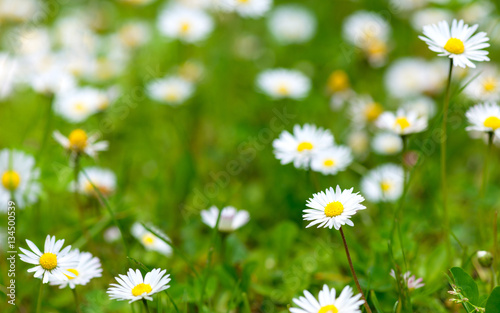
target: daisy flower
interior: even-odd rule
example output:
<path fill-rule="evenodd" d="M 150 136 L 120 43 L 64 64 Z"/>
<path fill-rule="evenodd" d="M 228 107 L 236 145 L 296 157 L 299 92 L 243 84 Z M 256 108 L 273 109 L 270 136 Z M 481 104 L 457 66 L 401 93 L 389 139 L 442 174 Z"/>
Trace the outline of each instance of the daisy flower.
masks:
<path fill-rule="evenodd" d="M 147 92 L 150 98 L 156 101 L 172 105 L 178 105 L 186 101 L 190 97 L 191 97 L 194 91 L 194 85 L 193 83 L 182 78 L 177 76 L 167 76 L 167 77 L 159 79 L 153 81 L 147 85 Z"/>
<path fill-rule="evenodd" d="M 26 242 L 32 251 L 21 248 L 20 249 L 22 253 L 19 256 L 22 261 L 36 266 L 27 270 L 30 272 L 35 272 L 34 277 L 37 278 L 42 278 L 44 284 L 54 280 L 64 281 L 70 279 L 67 277 L 75 277 L 76 275 L 69 270 L 78 267 L 78 253 L 75 251 L 70 251 L 71 245 L 61 250 L 64 243 L 64 239 L 56 241 L 55 235 L 54 237 L 49 235 L 46 237 L 43 254 L 34 243 L 27 239 Z"/>
<path fill-rule="evenodd" d="M 88 135 L 84 130 L 80 129 L 74 129 L 67 138 L 58 131 L 54 131 L 53 135 L 54 139 L 66 149 L 71 155 L 72 160 L 81 155 L 87 155 L 93 158 L 97 158 L 97 153 L 101 151 L 106 151 L 108 148 L 108 142 L 104 141 L 96 142 L 100 135 L 97 133 Z"/>
<path fill-rule="evenodd" d="M 369 145 L 369 138 L 368 134 L 365 130 L 359 129 L 355 129 L 349 133 L 347 139 L 347 143 L 353 152 L 353 153 L 359 157 L 363 157 L 368 151 Z"/>
<path fill-rule="evenodd" d="M 320 152 L 312 157 L 311 165 L 311 169 L 317 172 L 320 172 L 325 175 L 334 175 L 341 171 L 344 171 L 351 163 L 353 159 L 351 149 L 345 146 L 334 146 L 332 147 Z"/>
<path fill-rule="evenodd" d="M 178 39 L 187 43 L 193 43 L 201 41 L 208 37 L 213 30 L 214 26 L 213 20 L 208 14 L 201 10 L 178 6 L 167 6 L 159 15 L 157 25 L 160 31 L 160 33 L 167 37 Z"/>
<path fill-rule="evenodd" d="M 365 127 L 368 124 L 375 122 L 380 115 L 383 111 L 383 108 L 381 104 L 373 100 L 371 96 L 367 95 L 362 95 L 352 99 L 350 103 L 349 111 L 352 121 L 354 128 L 360 129 Z"/>
<path fill-rule="evenodd" d="M 467 96 L 471 99 L 475 101 L 496 101 L 500 100 L 500 74 L 496 67 L 490 66 L 485 66 L 480 69 L 479 75 L 476 77 L 477 73 L 471 73 L 467 81 L 471 81 L 466 87 L 464 91 Z"/>
<path fill-rule="evenodd" d="M 85 88 L 79 88 L 56 94 L 54 101 L 54 109 L 55 113 L 62 117 L 70 123 L 77 123 L 82 122 L 95 113 L 97 113 L 102 104 L 102 94 L 96 89 L 87 87 Z"/>
<path fill-rule="evenodd" d="M 222 232 L 231 232 L 247 224 L 250 219 L 249 213 L 244 210 L 238 210 L 231 206 L 227 206 L 222 209 L 218 230 Z M 213 206 L 206 210 L 201 211 L 201 216 L 203 223 L 204 223 L 212 228 L 215 228 L 219 214 L 219 208 Z"/>
<path fill-rule="evenodd" d="M 412 16 L 410 20 L 412 26 L 415 30 L 420 32 L 424 26 L 432 24 L 436 24 L 441 21 L 445 20 L 446 21 L 451 21 L 453 17 L 453 13 L 448 10 L 443 9 L 434 7 L 428 7 L 415 12 Z"/>
<path fill-rule="evenodd" d="M 313 36 L 316 30 L 316 20 L 314 15 L 310 11 L 303 7 L 298 5 L 281 5 L 274 10 L 268 20 L 268 27 L 271 33 L 277 40 L 279 42 L 283 44 L 300 44 L 309 41 Z"/>
<path fill-rule="evenodd" d="M 468 121 L 471 125 L 466 128 L 466 130 L 470 131 L 489 132 L 487 133 L 497 132 L 500 136 L 500 131 L 498 131 L 500 128 L 500 106 L 495 103 L 481 103 L 469 108 L 465 115 L 466 115 Z"/>
<path fill-rule="evenodd" d="M 471 27 L 462 20 L 458 21 L 454 19 L 450 28 L 448 22 L 444 21 L 435 24 L 424 26 L 423 31 L 424 36 L 419 36 L 419 38 L 427 43 L 430 50 L 437 52 L 439 56 L 446 56 L 453 60 L 453 65 L 458 66 L 463 68 L 468 67 L 475 68 L 475 64 L 471 61 L 489 61 L 488 52 L 482 49 L 491 46 L 487 43 L 489 39 L 484 31 L 473 35 L 478 28 L 477 24 Z"/>
<path fill-rule="evenodd" d="M 23 152 L 14 150 L 4 149 L 0 151 L 0 173 L 1 177 L 0 194 L 0 201 L 5 204 L 10 200 L 15 200 L 16 204 L 21 208 L 36 202 L 41 191 L 41 186 L 38 180 L 40 176 L 40 169 L 35 167 L 35 161 L 34 157 Z M 6 212 L 7 208 L 6 205 L 2 205 L 0 211 Z"/>
<path fill-rule="evenodd" d="M 310 79 L 299 71 L 277 68 L 279 69 L 267 70 L 259 74 L 257 78 L 257 86 L 261 91 L 274 99 L 284 99 L 282 98 L 301 99 L 306 97 L 311 87 Z"/>
<path fill-rule="evenodd" d="M 313 197 L 308 200 L 306 204 L 310 209 L 303 210 L 303 219 L 307 221 L 312 221 L 305 227 L 310 227 L 316 225 L 319 227 L 327 227 L 331 229 L 334 227 L 337 231 L 342 226 L 346 224 L 350 226 L 354 226 L 353 222 L 349 219 L 360 210 L 366 209 L 366 207 L 360 203 L 365 199 L 358 193 L 353 193 L 353 188 L 342 190 L 338 185 L 335 190 L 331 187 L 324 192 L 322 191 L 313 195 Z"/>
<path fill-rule="evenodd" d="M 401 58 L 391 63 L 391 64 L 385 74 L 384 80 L 387 91 L 394 97 L 399 98 L 418 97 L 428 89 L 428 84 L 433 82 L 435 79 L 432 72 L 428 71 L 429 66 L 426 60 L 419 58 Z"/>
<path fill-rule="evenodd" d="M 294 298 L 293 301 L 299 308 L 290 308 L 290 313 L 361 313 L 360 307 L 365 302 L 361 298 L 361 294 L 354 295 L 351 286 L 345 286 L 337 298 L 335 288 L 328 289 L 330 288 L 325 284 L 319 294 L 317 299 L 308 291 L 304 289 L 304 297 Z"/>
<path fill-rule="evenodd" d="M 129 300 L 129 304 L 142 299 L 152 301 L 152 295 L 153 295 L 169 288 L 170 274 L 165 275 L 166 270 L 154 269 L 146 274 L 144 278 L 139 270 L 129 269 L 127 275 L 117 275 L 120 277 L 114 277 L 119 284 L 110 284 L 111 287 L 107 290 L 107 292 L 111 299 L 115 299 L 121 301 Z"/>
<path fill-rule="evenodd" d="M 83 169 L 83 172 L 79 173 L 78 181 L 79 183 L 77 186 L 73 181 L 70 188 L 72 191 L 76 189 L 78 192 L 87 196 L 92 196 L 97 197 L 97 195 L 92 184 L 96 186 L 104 197 L 110 196 L 116 189 L 116 177 L 114 173 L 110 170 L 97 167 L 88 167 Z"/>
<path fill-rule="evenodd" d="M 75 254 L 77 254 L 78 265 L 74 268 L 67 269 L 68 271 L 74 274 L 74 277 L 68 276 L 66 280 L 56 280 L 50 281 L 50 285 L 58 285 L 60 289 L 64 288 L 68 286 L 72 289 L 75 289 L 76 285 L 86 285 L 92 279 L 97 277 L 101 277 L 102 269 L 101 264 L 99 259 L 88 252 L 81 252 L 77 249 L 75 249 Z"/>
<path fill-rule="evenodd" d="M 16 81 L 16 77 L 19 71 L 19 61 L 8 54 L 4 52 L 0 52 L 0 99 L 4 99 L 10 96 L 10 95 L 14 89 Z"/>
<path fill-rule="evenodd" d="M 221 7 L 223 10 L 231 12 L 232 11 L 236 12 L 239 15 L 243 17 L 254 18 L 258 18 L 262 16 L 269 11 L 272 5 L 272 0 L 221 0 Z"/>
<path fill-rule="evenodd" d="M 170 242 L 170 238 L 160 230 L 152 226 L 149 227 L 154 230 L 158 234 L 162 234 L 162 239 L 150 232 L 139 223 L 137 222 L 132 225 L 131 232 L 132 234 L 147 250 L 156 251 L 166 256 L 170 256 L 172 253 L 172 248 L 168 244 L 163 241 L 166 240 Z"/>
<path fill-rule="evenodd" d="M 393 155 L 402 151 L 403 147 L 403 141 L 401 137 L 393 133 L 383 132 L 384 133 L 379 133 L 375 135 L 373 139 L 371 144 L 372 148 L 377 154 L 384 155 Z"/>
<path fill-rule="evenodd" d="M 413 110 L 407 111 L 403 109 L 398 109 L 397 113 L 389 112 L 383 112 L 377 120 L 376 124 L 380 129 L 389 131 L 399 135 L 407 135 L 424 131 L 427 127 L 427 117 L 423 116 L 419 116 L 417 112 Z"/>
<path fill-rule="evenodd" d="M 145 21 L 129 21 L 120 27 L 118 31 L 118 37 L 121 43 L 127 47 L 133 49 L 142 46 L 148 42 L 151 37 L 151 31 L 148 25 Z"/>
<path fill-rule="evenodd" d="M 293 163 L 296 168 L 302 168 L 307 169 L 309 168 L 312 157 L 320 152 L 332 147 L 334 144 L 334 138 L 330 131 L 322 128 L 319 128 L 311 124 L 306 124 L 302 127 L 299 125 L 295 125 L 293 129 L 293 134 L 291 134 L 287 131 L 283 131 L 278 139 L 273 140 L 274 153 L 277 159 L 283 164 Z"/>
<path fill-rule="evenodd" d="M 426 96 L 421 96 L 406 101 L 400 106 L 407 111 L 415 111 L 419 117 L 425 117 L 428 119 L 432 118 L 436 113 L 436 105 L 435 101 L 431 98 Z"/>
<path fill-rule="evenodd" d="M 400 165 L 390 164 L 385 164 L 371 170 L 362 178 L 361 185 L 361 190 L 368 200 L 375 203 L 382 202 L 393 202 L 400 198 L 403 192 L 404 182 L 404 170 Z"/>
<path fill-rule="evenodd" d="M 408 271 L 401 276 L 403 276 L 402 278 L 406 285 L 410 292 L 411 291 L 421 288 L 426 284 L 423 283 L 423 278 L 418 278 L 417 280 L 415 275 L 411 275 L 411 271 Z M 391 276 L 395 279 L 396 279 L 396 275 L 393 269 L 391 269 L 390 276 Z"/>

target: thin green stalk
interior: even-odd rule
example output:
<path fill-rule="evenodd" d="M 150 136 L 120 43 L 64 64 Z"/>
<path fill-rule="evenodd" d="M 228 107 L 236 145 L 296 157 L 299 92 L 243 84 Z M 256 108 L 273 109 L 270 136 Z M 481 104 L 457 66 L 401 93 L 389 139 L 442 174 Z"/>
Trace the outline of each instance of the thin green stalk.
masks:
<path fill-rule="evenodd" d="M 89 242 L 89 235 L 87 230 L 85 226 L 85 216 L 83 208 L 80 201 L 79 194 L 79 187 L 80 181 L 79 183 L 80 161 L 80 154 L 78 154 L 75 158 L 73 166 L 73 171 L 75 184 L 74 188 L 73 193 L 79 216 L 80 224 L 82 232 L 82 233 Z"/>
<path fill-rule="evenodd" d="M 145 310 L 146 313 L 150 313 L 150 312 L 147 301 L 148 300 L 144 299 L 142 300 Z"/>
<path fill-rule="evenodd" d="M 450 90 L 452 74 L 453 64 L 453 59 L 450 59 L 449 69 L 444 101 L 443 110 L 443 116 L 441 130 L 442 137 L 441 140 L 441 156 L 440 160 L 441 174 L 441 184 L 443 204 L 444 226 L 446 240 L 447 244 L 448 256 L 452 255 L 451 254 L 451 249 L 449 236 L 450 228 L 449 215 L 447 203 L 447 181 L 446 156 L 447 134 L 447 126 L 448 114 L 450 98 Z"/>
<path fill-rule="evenodd" d="M 36 309 L 36 313 L 41 313 L 42 299 L 43 293 L 43 289 L 44 283 L 43 285 L 43 280 L 41 280 L 40 285 L 39 293 L 37 303 Z"/>
<path fill-rule="evenodd" d="M 484 197 L 487 186 L 488 180 L 488 175 L 489 165 L 491 157 L 493 144 L 494 134 L 494 132 L 488 132 L 488 145 L 486 153 L 484 165 L 483 170 L 483 178 L 481 187 L 480 192 L 480 196 L 482 200 Z"/>
<path fill-rule="evenodd" d="M 76 286 L 75 288 L 71 289 L 74 297 L 76 309 L 76 312 L 79 313 L 81 312 L 80 303 L 78 295 L 76 290 Z"/>
<path fill-rule="evenodd" d="M 493 230 L 493 247 L 492 251 L 493 261 L 492 266 L 494 282 L 494 286 L 493 287 L 497 286 L 498 282 L 498 278 L 496 276 L 496 269 L 498 269 L 498 260 L 497 262 L 498 255 L 497 251 L 498 247 L 498 211 L 495 211 L 494 216 L 494 218 L 493 223 L 494 221 Z"/>
<path fill-rule="evenodd" d="M 353 266 L 348 247 L 342 227 L 339 228 L 340 232 L 343 242 L 346 254 L 350 268 L 352 275 L 358 290 L 360 293 L 364 302 L 364 306 L 366 310 L 367 313 L 372 313 L 372 312 L 366 300 L 366 298 L 360 285 L 356 274 Z"/>
<path fill-rule="evenodd" d="M 244 302 L 245 312 L 248 313 L 252 313 L 248 298 L 247 294 L 244 292 L 243 291 L 242 295 Z"/>

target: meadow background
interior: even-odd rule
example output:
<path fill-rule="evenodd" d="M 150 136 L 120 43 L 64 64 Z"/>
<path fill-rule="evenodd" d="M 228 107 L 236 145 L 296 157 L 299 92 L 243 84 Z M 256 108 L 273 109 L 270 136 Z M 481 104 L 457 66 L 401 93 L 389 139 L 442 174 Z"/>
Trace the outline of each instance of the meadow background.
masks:
<path fill-rule="evenodd" d="M 152 223 L 165 232 L 201 273 L 206 268 L 208 255 L 213 242 L 211 229 L 202 223 L 199 212 L 213 205 L 230 205 L 249 211 L 251 219 L 248 224 L 227 236 L 224 257 L 219 253 L 222 237 L 217 234 L 203 312 L 287 312 L 292 299 L 307 289 L 316 294 L 324 283 L 339 288 L 353 284 L 339 234 L 336 230 L 305 228 L 302 213 L 306 200 L 318 191 L 337 185 L 359 191 L 363 171 L 387 162 L 401 163 L 401 155 L 381 156 L 369 151 L 356 157 L 355 166 L 334 176 L 315 175 L 321 190 L 315 186 L 310 172 L 280 164 L 273 154 L 272 142 L 284 130 L 291 131 L 295 124 L 312 123 L 331 130 L 337 143 L 348 144 L 352 129 L 347 110 L 331 111 L 327 80 L 332 71 L 340 69 L 347 72 L 353 91 L 369 94 L 388 110 L 396 109 L 400 102 L 387 94 L 383 78 L 389 64 L 400 57 L 436 58 L 409 23 L 409 13 L 386 1 L 338 1 L 311 0 L 299 2 L 314 13 L 318 22 L 315 36 L 307 44 L 282 46 L 269 33 L 265 18 L 245 19 L 230 13 L 212 13 L 216 26 L 212 34 L 198 45 L 186 44 L 160 36 L 156 28 L 156 18 L 165 1 L 139 6 L 113 1 L 46 1 L 44 18 L 23 22 L 1 21 L 2 50 L 12 52 L 11 33 L 19 27 L 51 27 L 56 20 L 77 10 L 92 15 L 98 35 L 113 33 L 124 21 L 141 18 L 151 27 L 151 40 L 134 50 L 121 74 L 102 82 L 82 82 L 96 87 L 120 86 L 120 96 L 109 108 L 76 125 L 67 122 L 51 110 L 52 97 L 21 87 L 0 103 L 0 146 L 24 151 L 35 156 L 43 191 L 37 203 L 17 210 L 17 247 L 26 247 L 25 238 L 41 245 L 48 233 L 76 245 L 101 259 L 104 274 L 78 290 L 82 298 L 82 312 L 131 312 L 129 303 L 109 300 L 106 290 L 116 275 L 138 265 L 128 258 L 120 241 L 107 242 L 102 235 L 113 223 L 106 209 L 95 199 L 84 198 L 84 220 L 80 217 L 72 194 L 68 189 L 73 173 L 63 148 L 50 136 L 44 145 L 45 129 L 59 130 L 65 135 L 77 127 L 101 132 L 111 146 L 96 159 L 84 158 L 81 165 L 109 168 L 117 175 L 117 190 L 108 201 L 123 229 L 130 257 L 148 266 L 166 268 L 172 279 L 169 293 L 182 312 L 197 312 L 201 287 L 184 262 L 176 253 L 169 257 L 145 249 L 128 231 L 134 222 Z M 481 295 L 489 292 L 488 274 L 478 264 L 474 254 L 479 250 L 493 251 L 495 214 L 500 206 L 498 147 L 494 147 L 488 187 L 482 201 L 479 196 L 486 144 L 467 135 L 464 113 L 474 102 L 457 93 L 463 81 L 456 79 L 453 84 L 448 143 L 449 212 L 452 237 L 446 238 L 439 190 L 439 129 L 443 92 L 433 95 L 439 107 L 427 130 L 411 138 L 409 149 L 418 154 L 418 161 L 412 169 L 409 191 L 404 201 L 401 228 L 409 271 L 424 279 L 425 286 L 412 293 L 414 312 L 465 312 L 462 306 L 450 302 L 448 271 L 453 266 L 460 266 L 477 281 Z M 376 297 L 382 312 L 392 312 L 398 297 L 395 281 L 388 274 L 395 264 L 403 265 L 401 251 L 393 243 L 394 261 L 390 256 L 390 235 L 396 204 L 364 202 L 368 209 L 354 216 L 355 227 L 345 229 L 357 273 L 370 301 Z M 342 38 L 342 24 L 345 18 L 357 10 L 377 11 L 392 27 L 387 65 L 372 68 L 361 51 Z M 203 75 L 193 96 L 177 108 L 150 100 L 144 86 L 152 80 L 170 73 L 189 59 L 203 65 Z M 275 67 L 296 68 L 312 78 L 312 89 L 304 100 L 273 100 L 256 89 L 254 80 L 260 71 Z M 16 276 L 16 307 L 7 306 L 5 294 L 0 292 L 1 312 L 33 312 L 40 282 L 27 272 L 28 265 L 18 260 Z M 75 312 L 71 290 L 50 286 L 45 289 L 44 312 Z M 2 239 L 0 291 L 7 285 L 6 240 Z M 466 6 L 466 2 L 451 1 L 443 4 L 427 4 L 448 9 L 458 15 Z M 175 312 L 164 293 L 151 305 L 155 311 L 158 301 L 164 304 L 163 312 Z M 499 58 L 500 44 L 493 41 L 489 51 L 493 63 Z M 3 213 L 0 228 L 3 236 L 8 221 Z M 92 234 L 90 241 L 82 235 L 81 224 Z M 498 16 L 498 5 L 492 2 L 491 16 Z M 492 30 L 479 27 L 493 38 Z M 291 2 L 276 0 L 274 6 Z"/>

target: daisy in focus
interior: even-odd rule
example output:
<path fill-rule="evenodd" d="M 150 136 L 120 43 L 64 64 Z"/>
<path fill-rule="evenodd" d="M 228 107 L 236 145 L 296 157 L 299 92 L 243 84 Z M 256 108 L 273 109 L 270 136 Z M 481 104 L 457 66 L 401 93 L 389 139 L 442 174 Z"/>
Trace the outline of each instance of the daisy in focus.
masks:
<path fill-rule="evenodd" d="M 411 275 L 411 271 L 408 271 L 402 275 L 403 282 L 406 284 L 409 291 L 413 291 L 413 290 L 421 288 L 426 285 L 423 282 L 423 278 L 419 278 L 417 279 L 415 275 Z M 397 280 L 395 272 L 391 268 L 390 276 Z"/>
<path fill-rule="evenodd" d="M 351 149 L 345 146 L 334 146 L 332 147 L 320 152 L 312 157 L 311 168 L 313 171 L 320 172 L 325 175 L 334 175 L 341 171 L 344 171 L 351 163 L 353 159 Z"/>
<path fill-rule="evenodd" d="M 314 156 L 327 149 L 333 147 L 334 143 L 334 138 L 330 131 L 322 128 L 319 128 L 311 124 L 305 124 L 304 126 L 296 125 L 293 127 L 293 135 L 287 131 L 283 131 L 278 139 L 273 140 L 274 153 L 277 159 L 283 164 L 293 163 L 296 168 L 309 169 L 311 160 Z"/>
<path fill-rule="evenodd" d="M 107 292 L 111 299 L 122 301 L 128 301 L 131 303 L 140 300 L 146 300 L 153 301 L 153 295 L 169 288 L 170 274 L 165 275 L 167 270 L 154 269 L 146 274 L 144 278 L 139 270 L 129 269 L 127 275 L 119 275 L 115 278 L 118 284 L 110 284 L 111 288 L 108 288 Z"/>
<path fill-rule="evenodd" d="M 385 164 L 371 170 L 362 178 L 361 185 L 361 189 L 367 200 L 375 203 L 382 202 L 393 202 L 400 198 L 403 192 L 404 184 L 404 170 L 400 165 L 390 164 Z"/>
<path fill-rule="evenodd" d="M 444 21 L 435 24 L 424 26 L 423 31 L 424 36 L 419 36 L 419 38 L 427 43 L 430 50 L 437 52 L 439 56 L 446 56 L 453 60 L 453 65 L 458 66 L 463 68 L 468 67 L 475 68 L 473 61 L 481 62 L 490 60 L 487 56 L 489 52 L 482 49 L 489 47 L 488 39 L 485 32 L 480 32 L 474 35 L 479 25 L 470 26 L 465 24 L 463 20 L 458 21 L 454 19 L 450 28 L 448 22 Z"/>
<path fill-rule="evenodd" d="M 379 133 L 375 135 L 373 139 L 371 144 L 372 148 L 377 154 L 384 155 L 393 155 L 398 153 L 402 151 L 403 147 L 403 141 L 400 136 L 393 133 L 387 132 L 382 132 L 384 133 Z"/>
<path fill-rule="evenodd" d="M 220 214 L 220 219 L 218 229 L 222 232 L 232 232 L 248 223 L 250 216 L 248 212 L 244 210 L 238 210 L 232 206 L 228 206 L 223 208 Z M 219 208 L 213 206 L 206 210 L 201 211 L 201 217 L 203 222 L 210 227 L 213 228 L 216 226 L 219 215 Z"/>
<path fill-rule="evenodd" d="M 108 142 L 104 141 L 96 142 L 100 136 L 98 133 L 88 135 L 84 130 L 80 129 L 74 129 L 67 138 L 58 131 L 54 131 L 53 136 L 56 141 L 60 144 L 70 153 L 71 159 L 73 161 L 77 158 L 82 155 L 87 155 L 93 158 L 97 158 L 97 153 L 101 151 L 106 151 L 108 148 Z"/>
<path fill-rule="evenodd" d="M 150 232 L 139 223 L 137 222 L 132 225 L 131 232 L 132 234 L 147 250 L 156 251 L 166 256 L 170 256 L 172 253 L 172 248 L 165 241 L 165 240 L 170 242 L 170 238 L 160 230 L 156 228 L 151 226 L 150 228 L 154 230 L 157 234 L 162 234 L 162 240 L 154 234 Z"/>
<path fill-rule="evenodd" d="M 282 5 L 275 8 L 268 20 L 268 27 L 271 33 L 277 40 L 279 42 L 283 44 L 300 44 L 309 41 L 313 36 L 316 30 L 316 20 L 314 15 L 310 11 L 303 7 L 298 5 Z"/>
<path fill-rule="evenodd" d="M 78 285 L 85 285 L 89 283 L 92 278 L 101 277 L 102 269 L 101 264 L 99 259 L 88 252 L 80 252 L 77 248 L 74 253 L 77 254 L 78 265 L 74 268 L 67 269 L 68 271 L 74 274 L 74 277 L 68 276 L 66 280 L 51 280 L 50 283 L 52 285 L 58 285 L 60 289 L 64 288 L 68 286 L 73 290 Z"/>
<path fill-rule="evenodd" d="M 104 197 L 108 197 L 114 193 L 116 189 L 116 177 L 114 173 L 110 170 L 96 167 L 89 167 L 83 169 L 79 176 L 78 180 L 79 184 L 77 185 L 73 181 L 70 189 L 73 190 L 76 188 L 79 193 L 88 196 L 97 197 L 98 195 L 95 190 L 92 184 L 97 188 Z"/>
<path fill-rule="evenodd" d="M 10 200 L 15 201 L 17 206 L 21 208 L 36 202 L 41 192 L 41 186 L 38 180 L 40 177 L 40 169 L 35 167 L 35 158 L 32 156 L 20 151 L 6 149 L 0 150 L 0 173 L 1 177 L 0 194 L 0 201 L 5 204 Z M 7 210 L 7 205 L 2 205 L 0 211 L 5 213 Z"/>
<path fill-rule="evenodd" d="M 158 21 L 157 23 L 160 33 L 167 37 L 178 39 L 187 43 L 195 43 L 203 40 L 207 38 L 213 30 L 214 26 L 214 23 L 210 15 L 201 10 L 184 7 L 176 5 L 178 6 L 168 6 L 161 11 L 158 17 Z"/>
<path fill-rule="evenodd" d="M 500 100 L 500 74 L 497 68 L 492 66 L 483 66 L 480 70 L 480 74 L 476 77 L 477 73 L 472 73 L 469 78 L 470 83 L 466 86 L 464 92 L 471 100 L 476 101 L 487 101 L 487 102 Z"/>
<path fill-rule="evenodd" d="M 257 86 L 261 91 L 274 99 L 278 99 L 289 98 L 297 100 L 306 97 L 311 87 L 311 83 L 309 78 L 300 72 L 298 71 L 279 68 L 280 69 L 267 70 L 259 74 L 257 78 Z"/>
<path fill-rule="evenodd" d="M 466 115 L 468 121 L 471 125 L 466 128 L 466 130 L 471 131 L 476 131 L 490 133 L 497 133 L 497 136 L 500 136 L 500 106 L 495 103 L 481 103 L 469 108 L 465 115 Z"/>
<path fill-rule="evenodd" d="M 171 105 L 178 105 L 186 101 L 194 92 L 194 87 L 193 83 L 182 78 L 177 76 L 167 76 L 167 77 L 155 80 L 147 85 L 147 92 L 150 98 L 161 103 L 165 103 Z"/>
<path fill-rule="evenodd" d="M 397 113 L 389 112 L 383 112 L 377 120 L 376 124 L 380 129 L 385 130 L 392 132 L 401 136 L 424 131 L 427 127 L 427 117 L 421 116 L 415 111 L 407 111 L 403 109 L 398 109 Z"/>
<path fill-rule="evenodd" d="M 71 251 L 71 246 L 68 246 L 61 250 L 64 243 L 64 239 L 56 241 L 55 236 L 47 235 L 44 246 L 44 252 L 42 253 L 34 243 L 29 240 L 25 240 L 31 250 L 31 251 L 21 248 L 20 259 L 24 262 L 35 265 L 35 267 L 28 269 L 28 272 L 34 272 L 34 278 L 40 278 L 44 284 L 50 281 L 65 281 L 72 277 L 77 276 L 69 270 L 78 267 L 78 255 L 77 251 Z"/>
<path fill-rule="evenodd" d="M 221 8 L 226 11 L 232 12 L 233 11 L 239 15 L 246 18 L 258 18 L 262 16 L 271 9 L 272 4 L 272 0 L 221 0 Z"/>
<path fill-rule="evenodd" d="M 289 309 L 291 313 L 361 313 L 360 307 L 365 302 L 361 298 L 361 294 L 354 295 L 351 286 L 346 286 L 337 297 L 335 288 L 329 289 L 327 285 L 325 284 L 319 294 L 317 299 L 308 291 L 304 289 L 304 297 L 294 298 L 293 301 L 299 308 L 291 308 Z"/>
<path fill-rule="evenodd" d="M 366 207 L 360 203 L 365 199 L 358 193 L 353 193 L 353 188 L 342 190 L 338 185 L 335 190 L 331 187 L 324 192 L 322 191 L 313 195 L 313 198 L 310 198 L 305 205 L 311 209 L 303 209 L 303 219 L 306 221 L 312 221 L 305 227 L 307 228 L 318 224 L 318 228 L 323 227 L 332 229 L 334 226 L 337 231 L 342 226 L 346 224 L 353 227 L 354 225 L 350 218 L 360 210 L 366 209 Z"/>

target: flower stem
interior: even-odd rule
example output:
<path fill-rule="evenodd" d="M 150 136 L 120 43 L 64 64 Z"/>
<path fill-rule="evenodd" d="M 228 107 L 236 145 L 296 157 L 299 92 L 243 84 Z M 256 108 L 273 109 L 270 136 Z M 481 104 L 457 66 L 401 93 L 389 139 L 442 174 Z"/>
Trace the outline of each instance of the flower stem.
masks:
<path fill-rule="evenodd" d="M 483 178 L 481 187 L 480 191 L 480 195 L 481 199 L 483 199 L 485 194 L 488 181 L 488 173 L 489 163 L 491 158 L 494 135 L 494 132 L 488 132 L 488 144 L 483 171 Z"/>
<path fill-rule="evenodd" d="M 339 228 L 340 232 L 343 242 L 346 254 L 350 268 L 353 278 L 356 284 L 357 288 L 361 295 L 363 300 L 364 300 L 364 306 L 366 310 L 367 313 L 372 313 L 372 312 L 366 300 L 366 298 L 360 285 L 353 266 L 348 247 L 342 227 Z"/>
<path fill-rule="evenodd" d="M 76 312 L 79 313 L 81 312 L 80 303 L 78 295 L 76 290 L 76 286 L 75 288 L 71 289 L 74 297 L 76 309 Z"/>
<path fill-rule="evenodd" d="M 142 301 L 144 305 L 145 311 L 146 313 L 150 313 L 149 307 L 148 306 L 147 301 L 146 299 L 142 299 Z"/>
<path fill-rule="evenodd" d="M 42 299 L 43 292 L 43 288 L 44 284 L 42 279 L 41 282 L 39 292 L 37 303 L 36 309 L 36 313 L 41 313 Z"/>

